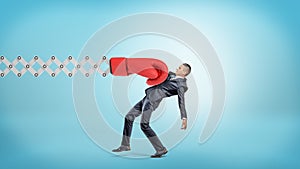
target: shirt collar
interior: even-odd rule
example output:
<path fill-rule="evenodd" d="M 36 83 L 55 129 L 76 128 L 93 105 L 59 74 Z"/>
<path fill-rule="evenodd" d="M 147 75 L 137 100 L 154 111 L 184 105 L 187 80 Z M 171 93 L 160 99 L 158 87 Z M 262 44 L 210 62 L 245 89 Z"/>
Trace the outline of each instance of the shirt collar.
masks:
<path fill-rule="evenodd" d="M 171 80 L 180 79 L 184 79 L 184 77 L 180 76 L 175 76 L 170 79 Z"/>
<path fill-rule="evenodd" d="M 180 76 L 175 76 L 175 79 L 180 78 L 184 79 L 184 77 Z"/>

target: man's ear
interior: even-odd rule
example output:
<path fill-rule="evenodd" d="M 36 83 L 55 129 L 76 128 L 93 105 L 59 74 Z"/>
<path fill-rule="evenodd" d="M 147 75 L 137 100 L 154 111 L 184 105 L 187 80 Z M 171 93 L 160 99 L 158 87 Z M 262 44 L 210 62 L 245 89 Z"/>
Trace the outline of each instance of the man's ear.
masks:
<path fill-rule="evenodd" d="M 185 76 L 187 75 L 187 69 L 185 67 L 183 71 Z"/>

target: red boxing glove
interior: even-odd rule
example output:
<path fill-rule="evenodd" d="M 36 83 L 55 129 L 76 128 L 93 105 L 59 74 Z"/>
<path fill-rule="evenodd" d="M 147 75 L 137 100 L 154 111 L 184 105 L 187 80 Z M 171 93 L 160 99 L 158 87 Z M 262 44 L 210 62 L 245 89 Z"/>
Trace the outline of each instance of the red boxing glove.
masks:
<path fill-rule="evenodd" d="M 161 83 L 167 78 L 168 74 L 168 68 L 165 63 L 157 59 L 147 58 L 132 58 L 116 57 L 110 59 L 110 71 L 113 75 L 118 76 L 127 76 L 134 73 L 142 76 L 148 78 L 146 82 L 149 85 L 156 85 Z"/>

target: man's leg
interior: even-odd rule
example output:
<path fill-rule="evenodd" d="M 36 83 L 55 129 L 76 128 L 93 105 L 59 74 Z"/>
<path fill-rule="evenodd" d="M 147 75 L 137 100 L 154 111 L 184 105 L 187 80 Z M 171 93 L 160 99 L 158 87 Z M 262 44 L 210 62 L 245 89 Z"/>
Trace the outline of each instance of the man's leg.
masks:
<path fill-rule="evenodd" d="M 128 151 L 130 150 L 130 140 L 132 129 L 133 123 L 135 118 L 141 114 L 142 110 L 143 103 L 145 98 L 144 98 L 139 102 L 129 111 L 125 117 L 124 122 L 123 135 L 121 143 L 121 146 L 118 148 L 111 151 L 115 152 Z"/>
<path fill-rule="evenodd" d="M 124 123 L 123 134 L 121 145 L 128 146 L 130 146 L 130 139 L 132 131 L 133 123 L 135 118 L 141 114 L 141 110 L 137 109 L 135 109 L 136 106 L 132 108 L 127 114 L 124 119 Z M 141 100 L 138 104 L 141 102 L 142 102 Z"/>
<path fill-rule="evenodd" d="M 149 101 L 147 98 L 144 102 L 143 107 L 143 112 L 141 121 L 140 125 L 142 130 L 149 140 L 159 155 L 158 157 L 162 155 L 167 153 L 167 151 L 156 134 L 152 129 L 149 124 L 152 112 L 157 108 L 160 102 L 160 101 L 153 103 L 149 102 Z"/>

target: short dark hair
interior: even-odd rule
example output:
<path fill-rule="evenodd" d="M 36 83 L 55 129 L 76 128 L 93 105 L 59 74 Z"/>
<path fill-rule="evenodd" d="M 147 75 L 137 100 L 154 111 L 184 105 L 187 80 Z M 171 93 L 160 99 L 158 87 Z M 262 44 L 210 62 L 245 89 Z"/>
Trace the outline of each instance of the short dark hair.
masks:
<path fill-rule="evenodd" d="M 185 63 L 182 64 L 187 68 L 188 68 L 187 72 L 185 76 L 189 75 L 191 71 L 191 66 L 189 64 Z"/>

